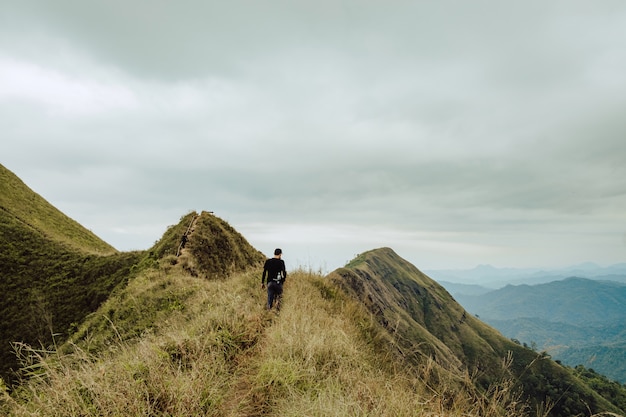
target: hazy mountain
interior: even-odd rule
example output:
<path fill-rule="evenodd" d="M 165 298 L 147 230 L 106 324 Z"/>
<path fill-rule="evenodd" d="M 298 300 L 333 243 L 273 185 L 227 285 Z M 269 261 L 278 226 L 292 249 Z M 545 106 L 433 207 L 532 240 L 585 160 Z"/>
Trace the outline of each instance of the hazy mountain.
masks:
<path fill-rule="evenodd" d="M 438 281 L 471 285 L 477 285 L 497 289 L 506 285 L 535 284 L 546 283 L 572 277 L 587 278 L 597 280 L 607 280 L 626 283 L 626 263 L 621 263 L 605 267 L 589 262 L 560 269 L 505 268 L 498 268 L 488 265 L 481 265 L 472 269 L 462 270 L 425 270 L 427 274 Z"/>
<path fill-rule="evenodd" d="M 479 295 L 469 295 L 457 294 L 456 298 L 466 309 L 500 330 L 506 336 L 547 351 L 555 357 L 570 365 L 584 364 L 618 381 L 626 382 L 626 367 L 614 365 L 618 363 L 626 363 L 626 352 L 623 347 L 626 342 L 626 284 L 616 282 L 577 278 L 568 279 L 537 285 L 508 285 L 503 288 Z"/>
<path fill-rule="evenodd" d="M 616 322 L 626 322 L 626 284 L 608 281 L 599 281 L 581 278 L 566 278 L 568 279 L 537 285 L 508 285 L 502 288 L 481 295 L 471 296 L 457 295 L 457 300 L 470 312 L 486 319 L 496 319 L 501 320 L 528 317 L 543 319 L 549 321 L 567 323 L 577 325 L 589 324 L 604 325 Z"/>
<path fill-rule="evenodd" d="M 445 281 L 438 281 L 438 283 L 448 290 L 455 298 L 457 294 L 466 295 L 470 295 L 475 296 L 484 294 L 494 290 L 491 288 L 474 284 L 467 284 L 457 283 Z"/>

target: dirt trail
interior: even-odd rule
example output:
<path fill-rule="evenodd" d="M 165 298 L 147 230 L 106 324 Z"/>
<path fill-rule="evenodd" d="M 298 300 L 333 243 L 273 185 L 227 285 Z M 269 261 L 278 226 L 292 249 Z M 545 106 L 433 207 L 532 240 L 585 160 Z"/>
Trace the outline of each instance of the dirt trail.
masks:
<path fill-rule="evenodd" d="M 195 229 L 195 226 L 202 213 L 194 216 L 190 222 L 181 240 L 178 247 L 176 257 L 180 256 L 182 253 L 186 251 L 185 244 L 193 233 Z"/>
<path fill-rule="evenodd" d="M 227 417 L 259 417 L 269 415 L 273 405 L 271 386 L 259 387 L 255 380 L 258 369 L 259 357 L 263 355 L 266 335 L 273 323 L 280 318 L 274 313 L 263 310 L 257 315 L 253 314 L 249 318 L 259 333 L 258 339 L 253 346 L 241 351 L 234 361 L 237 365 L 233 370 L 233 377 L 232 388 L 225 397 L 221 407 L 222 414 Z"/>

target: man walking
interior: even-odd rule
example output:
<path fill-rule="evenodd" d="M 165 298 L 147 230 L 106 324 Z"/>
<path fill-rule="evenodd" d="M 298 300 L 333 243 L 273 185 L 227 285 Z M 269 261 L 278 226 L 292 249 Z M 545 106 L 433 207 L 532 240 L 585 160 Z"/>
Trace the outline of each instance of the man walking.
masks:
<path fill-rule="evenodd" d="M 280 297 L 283 291 L 283 284 L 287 275 L 284 261 L 281 259 L 282 255 L 282 250 L 278 247 L 274 252 L 274 257 L 266 260 L 262 276 L 262 284 L 261 288 L 265 288 L 266 277 L 267 279 L 267 291 L 268 295 L 267 304 L 267 309 L 271 310 L 272 306 L 276 303 L 276 309 L 280 311 Z"/>

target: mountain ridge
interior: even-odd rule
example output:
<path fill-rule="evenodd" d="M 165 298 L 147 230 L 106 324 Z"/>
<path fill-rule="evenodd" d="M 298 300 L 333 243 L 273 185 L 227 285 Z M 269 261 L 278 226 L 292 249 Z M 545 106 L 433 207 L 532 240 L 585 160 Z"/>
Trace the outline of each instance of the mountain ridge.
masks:
<path fill-rule="evenodd" d="M 610 281 L 594 280 L 586 278 L 572 277 L 544 284 L 530 285 L 526 284 L 518 285 L 511 284 L 484 294 L 472 296 L 458 294 L 457 299 L 471 312 L 485 318 L 501 319 L 512 319 L 520 317 L 532 317 L 578 325 L 584 323 L 599 325 L 626 320 L 626 284 Z"/>
<path fill-rule="evenodd" d="M 351 414 L 408 416 L 412 415 L 559 416 L 604 412 L 623 413 L 626 404 L 612 403 L 544 353 L 535 352 L 511 341 L 461 307 L 447 290 L 389 248 L 372 249 L 326 276 L 296 269 L 286 281 L 284 305 L 279 314 L 265 310 L 265 295 L 259 284 L 264 256 L 228 223 L 208 212 L 190 212 L 170 227 L 149 250 L 105 255 L 90 252 L 99 246 L 89 242 L 85 251 L 72 233 L 58 234 L 57 226 L 48 226 L 41 207 L 43 229 L 28 228 L 13 213 L 21 213 L 17 205 L 0 213 L 0 239 L 12 249 L 2 253 L 1 283 L 15 297 L 3 304 L 2 341 L 17 341 L 22 357 L 11 392 L 0 382 L 0 411 L 10 416 L 105 415 L 308 415 Z M 62 335 L 51 339 L 37 332 L 25 339 L 22 334 L 8 332 L 6 316 L 18 320 L 10 327 L 25 329 L 33 322 Z M 25 296 L 36 314 L 24 316 L 24 307 L 15 311 L 16 297 Z M 75 303 L 85 303 L 79 310 L 68 310 Z M 188 238 L 181 252 L 182 235 Z"/>
<path fill-rule="evenodd" d="M 548 389 L 553 390 L 554 415 L 569 415 L 586 412 L 585 407 L 580 408 L 571 400 L 559 402 L 558 397 L 572 390 L 589 405 L 604 403 L 563 369 L 546 357 L 515 343 L 464 310 L 444 288 L 388 248 L 382 248 L 363 253 L 352 261 L 328 276 L 355 297 L 362 300 L 380 324 L 389 331 L 400 334 L 400 346 L 403 340 L 422 340 L 431 344 L 435 349 L 425 351 L 445 367 L 454 362 L 447 359 L 449 355 L 458 359 L 467 373 L 475 369 L 480 369 L 479 385 L 487 387 L 502 374 L 502 361 L 510 354 L 512 358 L 511 370 L 520 380 L 526 393 Z M 425 328 L 433 331 L 415 333 L 416 329 Z M 407 298 L 407 294 L 415 296 L 417 301 Z M 405 319 L 405 312 L 409 312 L 410 318 Z M 381 309 L 380 298 L 385 308 Z M 393 291 L 404 287 L 404 291 Z M 540 407 L 540 403 L 535 403 L 535 407 Z"/>

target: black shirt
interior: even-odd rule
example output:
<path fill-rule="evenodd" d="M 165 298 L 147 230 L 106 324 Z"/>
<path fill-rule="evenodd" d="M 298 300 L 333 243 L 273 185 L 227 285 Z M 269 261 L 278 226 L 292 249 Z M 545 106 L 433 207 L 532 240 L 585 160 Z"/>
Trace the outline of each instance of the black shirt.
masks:
<path fill-rule="evenodd" d="M 286 278 L 287 275 L 284 260 L 277 258 L 271 258 L 266 260 L 264 267 L 262 278 L 262 284 L 264 284 L 267 276 L 267 282 L 274 281 L 278 282 L 282 284 Z"/>

